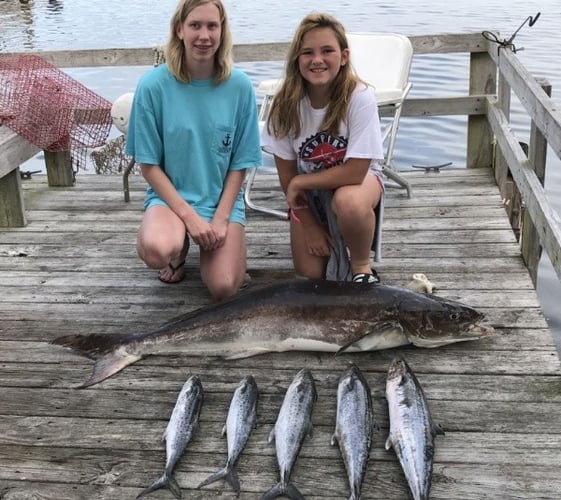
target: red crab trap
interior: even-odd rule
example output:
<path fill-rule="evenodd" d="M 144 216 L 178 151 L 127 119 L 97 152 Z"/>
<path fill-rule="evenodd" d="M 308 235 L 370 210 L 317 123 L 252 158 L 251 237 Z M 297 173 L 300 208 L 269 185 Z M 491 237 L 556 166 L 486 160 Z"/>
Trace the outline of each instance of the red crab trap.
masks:
<path fill-rule="evenodd" d="M 43 150 L 51 152 L 70 151 L 74 173 L 80 168 L 85 168 L 88 149 L 102 146 L 108 137 L 112 122 L 110 114 L 111 103 L 95 93 L 41 57 L 34 55 L 0 55 L 0 124 L 8 126 L 19 135 Z"/>

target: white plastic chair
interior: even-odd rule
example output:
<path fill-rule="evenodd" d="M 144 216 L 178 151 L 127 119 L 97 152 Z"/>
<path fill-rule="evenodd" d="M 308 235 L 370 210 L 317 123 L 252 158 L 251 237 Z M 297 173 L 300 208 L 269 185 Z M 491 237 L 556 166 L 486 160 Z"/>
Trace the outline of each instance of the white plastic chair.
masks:
<path fill-rule="evenodd" d="M 347 34 L 353 66 L 361 78 L 374 87 L 380 111 L 384 111 L 384 115 L 389 114 L 391 120 L 384 128 L 381 135 L 386 145 L 383 173 L 406 191 L 409 198 L 411 190 L 409 183 L 393 169 L 393 155 L 402 107 L 411 87 L 409 77 L 413 53 L 413 48 L 407 36 L 391 33 L 370 33 L 356 32 Z M 270 79 L 259 82 L 258 93 L 263 95 L 259 116 L 261 127 L 266 119 L 274 96 L 283 79 Z M 283 218 L 287 217 L 286 212 L 256 204 L 250 197 L 257 170 L 253 169 L 248 172 L 245 193 L 245 203 L 249 208 Z M 381 217 L 379 217 L 377 227 L 381 227 Z M 377 237 L 378 242 L 382 239 Z"/>
<path fill-rule="evenodd" d="M 413 48 L 409 39 L 403 35 L 391 33 L 356 33 L 347 34 L 353 66 L 361 78 L 374 88 L 380 112 L 389 112 L 391 119 L 390 123 L 385 127 L 382 134 L 383 140 L 387 142 L 384 164 L 386 168 L 393 169 L 393 157 L 397 133 L 403 104 L 412 86 L 409 77 L 413 53 Z"/>

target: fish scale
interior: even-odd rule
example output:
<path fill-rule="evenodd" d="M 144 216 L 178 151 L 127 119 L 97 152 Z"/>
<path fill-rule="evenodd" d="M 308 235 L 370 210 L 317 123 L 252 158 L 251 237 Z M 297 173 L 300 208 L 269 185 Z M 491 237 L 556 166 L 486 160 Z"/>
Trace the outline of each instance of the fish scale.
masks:
<path fill-rule="evenodd" d="M 403 357 L 393 359 L 388 371 L 386 386 L 386 397 L 388 404 L 390 430 L 385 446 L 387 450 L 392 446 L 398 458 L 414 500 L 428 500 L 431 485 L 434 453 L 434 439 L 437 434 L 445 433 L 437 426 L 433 422 L 424 392 L 417 378 Z"/>
<path fill-rule="evenodd" d="M 305 498 L 290 480 L 292 470 L 305 438 L 312 435 L 312 425 L 311 416 L 314 403 L 317 398 L 317 394 L 313 377 L 310 371 L 302 368 L 297 374 L 288 388 L 284 398 L 275 424 L 269 435 L 269 442 L 275 441 L 275 447 L 280 476 L 279 482 L 261 496 L 261 500 L 269 500 L 281 496 L 285 496 L 294 500 L 301 500 Z"/>
<path fill-rule="evenodd" d="M 179 394 L 171 416 L 162 438 L 166 443 L 166 462 L 164 472 L 161 476 L 135 498 L 139 499 L 158 489 L 168 488 L 176 498 L 181 498 L 181 490 L 173 476 L 173 472 L 187 445 L 191 440 L 198 427 L 200 412 L 203 400 L 203 388 L 199 377 L 191 376 L 185 382 Z"/>
<path fill-rule="evenodd" d="M 361 488 L 364 476 L 366 472 L 372 441 L 372 430 L 377 427 L 374 418 L 372 404 L 371 390 L 364 376 L 358 367 L 353 364 L 343 373 L 339 380 L 337 392 L 337 400 L 336 423 L 335 431 L 332 437 L 331 444 L 338 443 L 347 473 L 351 493 L 348 500 L 359 500 L 361 496 Z"/>
<path fill-rule="evenodd" d="M 240 491 L 240 485 L 235 466 L 249 438 L 252 431 L 257 426 L 257 413 L 258 391 L 257 385 L 253 376 L 250 375 L 243 378 L 234 392 L 229 409 L 225 425 L 221 434 L 227 436 L 228 448 L 228 456 L 226 466 L 222 469 L 213 474 L 199 484 L 197 488 L 202 487 L 224 478 L 225 478 L 239 497 Z"/>
<path fill-rule="evenodd" d="M 91 376 L 81 387 L 92 386 L 119 372 L 127 366 L 149 355 L 182 354 L 194 356 L 220 356 L 226 359 L 237 359 L 270 352 L 299 351 L 312 351 L 347 353 L 393 348 L 411 343 L 419 347 L 436 347 L 447 344 L 477 339 L 492 334 L 494 329 L 485 323 L 483 314 L 464 304 L 432 295 L 415 292 L 406 288 L 377 284 L 293 279 L 247 290 L 226 301 L 204 307 L 181 316 L 147 333 L 120 335 L 70 335 L 57 338 L 52 342 L 96 360 Z"/>

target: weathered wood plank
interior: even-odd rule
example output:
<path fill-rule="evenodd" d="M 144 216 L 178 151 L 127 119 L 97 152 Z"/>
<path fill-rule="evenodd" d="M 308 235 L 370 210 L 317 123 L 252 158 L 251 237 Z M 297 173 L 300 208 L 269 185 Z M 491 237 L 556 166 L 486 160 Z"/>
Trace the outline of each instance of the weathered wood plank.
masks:
<path fill-rule="evenodd" d="M 318 353 L 298 352 L 265 354 L 242 360 L 223 360 L 219 357 L 187 356 L 183 355 L 149 356 L 126 369 L 140 375 L 144 366 L 186 367 L 190 370 L 206 371 L 217 370 L 221 373 L 228 370 L 250 365 L 252 370 L 265 369 L 281 370 L 276 374 L 285 373 L 289 366 L 295 371 L 305 366 L 320 370 L 342 371 L 352 361 L 365 368 L 385 371 L 394 357 L 399 354 L 403 354 L 420 374 L 426 372 L 445 374 L 450 373 L 466 373 L 481 374 L 482 370 L 499 376 L 507 374 L 516 375 L 533 374 L 550 375 L 559 374 L 560 369 L 558 356 L 550 347 L 521 350 L 478 349 L 478 344 L 493 341 L 488 340 L 444 346 L 437 350 L 418 348 L 410 346 L 367 353 L 355 353 L 337 356 L 329 353 Z M 0 346 L 4 352 L 0 352 L 0 362 L 7 363 L 16 360 L 39 364 L 66 363 L 87 367 L 86 375 L 93 366 L 93 362 L 46 342 L 0 341 Z M 67 380 L 67 388 L 73 388 L 84 381 L 85 377 L 79 380 Z M 115 379 L 121 380 L 122 374 L 118 374 Z M 56 332 L 51 339 L 57 336 Z"/>
<path fill-rule="evenodd" d="M 448 433 L 438 440 L 432 497 L 445 499 L 514 498 L 555 498 L 561 491 L 559 481 L 545 481 L 558 467 L 561 430 L 559 358 L 502 207 L 490 172 L 445 171 L 435 176 L 412 172 L 422 196 L 409 199 L 389 189 L 384 231 L 384 260 L 379 270 L 386 283 L 406 284 L 413 272 L 425 272 L 439 287 L 438 294 L 475 304 L 498 330 L 491 338 L 429 350 L 414 347 L 338 356 L 316 353 L 269 354 L 245 360 L 224 361 L 216 357 L 150 356 L 88 391 L 74 389 L 89 376 L 93 362 L 45 342 L 59 335 L 78 333 L 120 333 L 144 331 L 211 301 L 198 274 L 196 250 L 188 261 L 188 280 L 174 287 L 165 286 L 137 257 L 134 244 L 141 215 L 142 179 L 133 179 L 132 203 L 123 203 L 119 178 L 79 177 L 75 188 L 49 189 L 39 177 L 23 183 L 30 222 L 26 228 L 0 231 L 0 401 L 0 498 L 34 494 L 46 498 L 133 498 L 161 472 L 165 458 L 161 437 L 179 388 L 189 373 L 200 373 L 206 393 L 201 429 L 178 467 L 177 477 L 188 498 L 234 497 L 222 482 L 202 492 L 192 488 L 225 462 L 226 442 L 220 435 L 231 394 L 238 380 L 251 369 L 262 391 L 259 425 L 238 465 L 244 498 L 257 498 L 276 481 L 277 472 L 273 448 L 266 440 L 288 383 L 301 366 L 310 366 L 318 383 L 319 398 L 314 413 L 315 435 L 303 448 L 293 476 L 308 498 L 347 498 L 348 488 L 339 452 L 329 444 L 334 424 L 335 394 L 338 377 L 351 361 L 360 365 L 370 383 L 381 431 L 376 434 L 364 491 L 365 496 L 404 499 L 409 493 L 393 452 L 384 450 L 388 421 L 383 391 L 387 368 L 395 354 L 404 354 L 422 382 L 436 420 Z M 248 227 L 250 287 L 293 275 L 286 223 L 249 210 Z M 259 175 L 259 192 L 267 192 L 270 200 L 283 200 L 277 188 Z M 154 492 L 154 498 L 169 498 L 169 492 Z M 105 210 L 95 213 L 102 199 Z"/>
<path fill-rule="evenodd" d="M 146 459 L 133 453 L 124 455 L 120 450 L 116 458 L 92 452 L 72 455 L 77 459 L 87 458 L 92 462 L 82 474 L 67 469 L 73 465 L 72 457 L 57 459 L 56 464 L 69 463 L 68 467 L 52 466 L 44 472 L 52 476 L 59 470 L 59 476 L 85 477 L 83 481 L 61 483 L 13 480 L 9 479 L 2 482 L 5 499 L 40 497 L 45 500 L 114 500 L 118 498 L 134 498 L 143 488 L 122 486 L 119 481 L 123 475 L 138 477 L 138 484 L 146 485 L 161 468 L 162 460 Z M 504 465 L 443 463 L 437 462 L 434 467 L 431 498 L 458 500 L 479 500 L 483 498 L 556 499 L 560 486 L 555 467 L 550 465 L 530 466 L 515 464 Z M 303 473 L 298 475 L 298 484 L 304 491 L 306 498 L 317 500 L 325 498 L 347 498 L 349 493 L 344 471 L 335 462 L 327 469 L 322 466 L 315 473 L 304 460 L 298 463 L 298 468 L 303 467 Z M 389 462 L 370 463 L 363 485 L 363 493 L 368 498 L 382 498 L 390 500 L 403 500 L 409 496 L 397 464 Z M 242 458 L 238 466 L 244 499 L 258 499 L 272 484 L 264 484 L 263 465 Z M 210 467 L 207 461 L 197 469 L 190 467 L 187 472 L 183 472 L 187 466 L 180 464 L 178 476 L 181 487 L 187 487 L 187 473 L 190 477 L 188 484 L 194 485 L 222 466 L 223 462 L 212 462 Z M 210 496 L 224 498 L 235 498 L 226 485 L 218 483 L 202 491 L 189 489 L 188 498 L 195 500 L 207 500 Z M 25 473 L 29 468 L 36 476 L 42 472 L 41 465 L 26 459 Z M 166 499 L 170 496 L 161 491 L 151 494 L 151 498 Z M 337 485 L 326 484 L 326 477 L 330 477 Z M 325 490 L 319 492 L 317 484 L 324 485 Z M 129 463 L 138 463 L 134 471 Z M 527 480 L 520 481 L 521 476 Z"/>
<path fill-rule="evenodd" d="M 77 50 L 70 51 L 66 50 L 44 51 L 37 52 L 29 51 L 10 54 L 12 55 L 26 54 L 39 56 L 60 68 L 73 67 L 88 67 L 107 66 L 111 67 L 153 65 L 155 61 L 155 47 L 147 48 L 124 48 Z M 479 52 L 487 51 L 487 43 L 480 33 L 462 34 L 413 35 L 409 36 L 416 54 L 431 53 Z M 271 43 L 235 44 L 233 49 L 235 62 L 250 62 L 281 61 L 285 59 L 289 44 L 285 42 Z"/>
<path fill-rule="evenodd" d="M 548 202 L 544 189 L 531 167 L 527 158 L 520 147 L 509 133 L 510 127 L 506 118 L 494 102 L 490 102 L 488 113 L 490 122 L 502 151 L 510 167 L 510 170 L 525 203 L 527 211 L 536 227 L 541 242 L 548 255 L 553 267 L 561 280 L 561 219 Z"/>

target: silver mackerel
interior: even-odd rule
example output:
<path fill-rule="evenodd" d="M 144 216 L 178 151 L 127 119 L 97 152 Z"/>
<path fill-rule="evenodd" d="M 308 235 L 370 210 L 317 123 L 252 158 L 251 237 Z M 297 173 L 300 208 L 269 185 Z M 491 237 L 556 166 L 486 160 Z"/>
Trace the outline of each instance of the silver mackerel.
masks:
<path fill-rule="evenodd" d="M 368 384 L 359 368 L 355 365 L 351 365 L 339 379 L 337 394 L 336 426 L 331 442 L 333 446 L 336 442 L 340 449 L 347 473 L 350 489 L 349 500 L 360 500 L 362 484 L 367 467 L 372 441 L 372 431 L 376 426 L 373 413 L 371 392 Z"/>
<path fill-rule="evenodd" d="M 305 438 L 312 435 L 312 422 L 311 417 L 314 404 L 317 398 L 317 394 L 313 377 L 310 371 L 306 369 L 301 369 L 294 378 L 287 390 L 275 424 L 269 435 L 269 442 L 275 441 L 276 456 L 279 468 L 280 481 L 262 496 L 260 500 L 269 500 L 281 496 L 285 496 L 293 500 L 302 500 L 304 497 L 294 484 L 290 480 L 291 473 Z"/>
<path fill-rule="evenodd" d="M 72 335 L 56 338 L 52 343 L 69 348 L 78 353 L 96 360 L 91 377 L 81 386 L 86 387 L 100 382 L 148 355 L 179 353 L 202 356 L 221 356 L 228 359 L 241 358 L 269 352 L 297 351 L 356 352 L 392 348 L 410 343 L 422 347 L 436 347 L 451 343 L 477 339 L 492 334 L 494 329 L 485 323 L 483 314 L 464 304 L 432 295 L 414 292 L 406 288 L 386 285 L 295 279 L 248 290 L 227 301 L 207 306 L 179 317 L 147 333 L 116 335 L 91 334 L 87 335 Z"/>
<path fill-rule="evenodd" d="M 160 488 L 168 488 L 176 498 L 181 498 L 181 490 L 173 475 L 174 468 L 181 457 L 187 445 L 191 440 L 198 427 L 199 417 L 203 399 L 203 388 L 200 379 L 196 376 L 190 376 L 184 384 L 180 392 L 163 436 L 166 443 L 166 462 L 163 475 L 136 497 L 138 499 Z"/>
<path fill-rule="evenodd" d="M 224 477 L 239 497 L 240 491 L 240 485 L 235 465 L 248 441 L 252 431 L 257 425 L 258 388 L 254 378 L 251 374 L 241 380 L 233 395 L 230 405 L 225 425 L 221 434 L 227 436 L 228 450 L 228 455 L 227 462 L 224 468 L 218 471 L 199 484 L 198 489 L 221 479 Z"/>
<path fill-rule="evenodd" d="M 445 434 L 442 430 L 433 423 L 426 398 L 423 390 L 415 375 L 403 358 L 395 358 L 389 367 L 386 384 L 386 397 L 388 404 L 390 427 L 389 435 L 386 442 L 386 449 L 393 447 L 400 463 L 414 500 L 428 500 L 431 485 L 434 453 L 434 440 L 437 434 Z"/>

